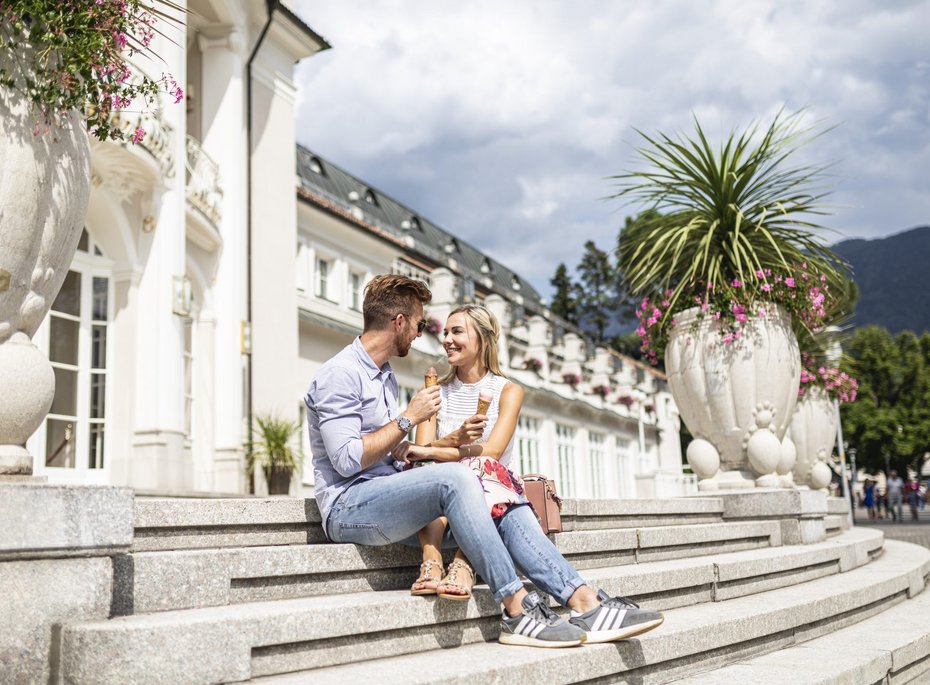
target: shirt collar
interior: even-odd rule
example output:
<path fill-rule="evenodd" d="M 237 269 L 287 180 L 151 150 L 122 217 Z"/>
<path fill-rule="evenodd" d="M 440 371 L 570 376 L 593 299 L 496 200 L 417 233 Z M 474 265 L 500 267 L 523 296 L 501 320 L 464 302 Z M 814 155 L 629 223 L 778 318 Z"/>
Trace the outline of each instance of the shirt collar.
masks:
<path fill-rule="evenodd" d="M 383 374 L 387 375 L 393 372 L 389 362 L 385 362 L 380 368 L 376 365 L 360 341 L 360 337 L 356 337 L 352 344 L 353 349 L 358 359 L 365 371 L 372 380 Z"/>

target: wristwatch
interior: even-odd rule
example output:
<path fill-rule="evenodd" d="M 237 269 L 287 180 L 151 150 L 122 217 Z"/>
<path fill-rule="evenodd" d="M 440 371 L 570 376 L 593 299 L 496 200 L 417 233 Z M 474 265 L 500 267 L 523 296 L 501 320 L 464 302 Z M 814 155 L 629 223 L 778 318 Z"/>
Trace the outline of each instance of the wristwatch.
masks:
<path fill-rule="evenodd" d="M 405 434 L 409 433 L 413 426 L 412 421 L 408 418 L 402 415 L 400 415 L 395 419 L 399 429 Z"/>

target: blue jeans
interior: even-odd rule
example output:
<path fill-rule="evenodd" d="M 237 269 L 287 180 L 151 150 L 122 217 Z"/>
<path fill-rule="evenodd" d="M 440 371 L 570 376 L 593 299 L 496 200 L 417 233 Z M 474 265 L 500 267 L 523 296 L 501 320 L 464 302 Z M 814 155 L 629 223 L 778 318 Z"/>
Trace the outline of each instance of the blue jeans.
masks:
<path fill-rule="evenodd" d="M 335 542 L 368 545 L 384 545 L 398 542 L 417 545 L 416 533 L 432 520 L 445 515 L 449 521 L 449 531 L 476 570 L 490 587 L 497 601 L 516 593 L 522 586 L 515 569 L 515 563 L 536 586 L 565 604 L 574 591 L 585 583 L 544 534 L 528 505 L 513 507 L 496 523 L 490 516 L 481 488 L 473 472 L 466 466 L 456 463 L 444 463 L 359 482 L 351 486 L 338 499 L 327 517 L 327 535 Z"/>

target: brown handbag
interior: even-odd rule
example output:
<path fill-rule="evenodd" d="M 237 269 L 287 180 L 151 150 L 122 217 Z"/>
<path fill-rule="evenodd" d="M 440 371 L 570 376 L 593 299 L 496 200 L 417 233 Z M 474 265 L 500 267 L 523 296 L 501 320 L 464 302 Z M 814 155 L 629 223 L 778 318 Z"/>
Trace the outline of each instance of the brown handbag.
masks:
<path fill-rule="evenodd" d="M 561 513 L 562 500 L 557 494 L 555 482 L 540 474 L 523 474 L 525 496 L 536 513 L 545 534 L 562 532 Z"/>

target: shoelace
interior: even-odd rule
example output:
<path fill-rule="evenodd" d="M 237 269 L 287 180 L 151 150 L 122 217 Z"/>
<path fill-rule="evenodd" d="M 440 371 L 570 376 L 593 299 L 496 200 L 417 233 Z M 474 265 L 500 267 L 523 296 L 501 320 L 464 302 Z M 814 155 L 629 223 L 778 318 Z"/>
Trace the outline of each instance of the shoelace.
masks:
<path fill-rule="evenodd" d="M 537 602 L 528 613 L 536 620 L 543 622 L 550 626 L 559 621 L 559 617 L 547 606 L 541 602 Z"/>
<path fill-rule="evenodd" d="M 602 600 L 601 605 L 613 608 L 625 608 L 629 607 L 634 608 L 639 608 L 639 605 L 628 598 L 619 596 Z"/>

